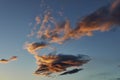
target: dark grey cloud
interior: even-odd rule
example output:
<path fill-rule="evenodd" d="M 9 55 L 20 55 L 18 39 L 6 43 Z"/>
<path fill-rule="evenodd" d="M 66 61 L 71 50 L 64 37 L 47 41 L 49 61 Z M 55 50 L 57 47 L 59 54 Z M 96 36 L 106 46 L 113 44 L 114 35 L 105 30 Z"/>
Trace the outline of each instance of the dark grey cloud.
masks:
<path fill-rule="evenodd" d="M 78 72 L 84 69 L 79 68 L 81 69 L 76 69 L 78 68 L 71 70 L 70 70 L 60 74 L 61 75 L 73 74 Z"/>

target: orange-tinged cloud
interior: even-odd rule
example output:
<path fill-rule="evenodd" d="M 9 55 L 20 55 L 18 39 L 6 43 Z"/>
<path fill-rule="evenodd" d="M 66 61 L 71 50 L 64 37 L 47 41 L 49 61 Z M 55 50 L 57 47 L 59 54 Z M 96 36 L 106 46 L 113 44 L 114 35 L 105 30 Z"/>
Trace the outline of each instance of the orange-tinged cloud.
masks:
<path fill-rule="evenodd" d="M 1 63 L 5 64 L 10 62 L 13 61 L 17 60 L 17 56 L 12 56 L 11 58 L 7 59 L 1 59 L 0 62 Z"/>
<path fill-rule="evenodd" d="M 9 61 L 10 60 L 2 59 L 1 58 L 0 63 L 8 63 Z"/>
<path fill-rule="evenodd" d="M 120 0 L 115 0 L 112 4 L 110 8 L 111 12 L 112 11 L 120 4 Z"/>
<path fill-rule="evenodd" d="M 39 50 L 43 49 L 47 47 L 53 43 L 62 44 L 70 39 L 79 39 L 85 36 L 90 36 L 94 35 L 94 32 L 99 31 L 99 32 L 103 32 L 108 31 L 116 27 L 116 25 L 120 25 L 120 2 L 119 0 L 115 0 L 111 5 L 104 6 L 100 8 L 92 13 L 84 17 L 82 20 L 78 21 L 77 26 L 76 24 L 73 28 L 71 25 L 70 20 L 66 20 L 63 22 L 59 23 L 53 18 L 49 12 L 46 14 L 45 14 L 43 19 L 41 18 L 40 20 L 39 17 L 36 21 L 36 23 L 39 23 L 41 21 L 40 29 L 36 32 L 38 34 L 36 35 L 41 41 L 45 41 L 43 42 L 27 43 L 25 48 L 31 53 L 34 54 L 35 59 L 38 66 L 38 68 L 35 72 L 36 75 L 50 75 L 54 73 L 57 73 L 62 72 L 65 74 L 67 74 L 77 72 L 81 69 L 76 69 L 76 68 L 72 70 L 68 71 L 67 72 L 67 68 L 74 67 L 80 67 L 84 64 L 88 62 L 91 59 L 84 59 L 82 55 L 77 56 L 71 55 L 45 55 L 39 56 L 37 52 L 37 50 Z M 49 44 L 46 44 L 47 43 Z"/>
<path fill-rule="evenodd" d="M 37 24 L 40 24 L 41 22 L 41 20 L 39 16 L 35 16 L 37 17 L 35 19 Z"/>
<path fill-rule="evenodd" d="M 88 56 L 84 55 L 77 55 L 79 56 L 71 55 L 66 55 L 60 54 L 58 55 L 47 55 L 43 56 L 35 55 L 36 61 L 38 62 L 36 62 L 38 66 L 38 68 L 35 72 L 34 74 L 39 75 L 43 75 L 47 76 L 54 73 L 58 73 L 63 72 L 67 70 L 67 68 L 74 67 L 79 67 L 88 62 L 90 59 Z M 86 57 L 88 58 L 85 58 Z"/>
<path fill-rule="evenodd" d="M 84 36 L 92 36 L 95 31 L 102 31 L 100 32 L 108 31 L 112 29 L 114 25 L 119 25 L 120 23 L 120 1 L 118 0 L 117 0 L 111 4 L 112 5 L 102 7 L 89 15 L 84 17 L 82 20 L 78 21 L 78 22 L 77 26 L 71 28 L 70 22 L 71 21 L 67 20 L 66 21 L 61 24 L 63 25 L 58 24 L 57 21 L 54 21 L 54 23 L 51 28 L 51 26 L 45 26 L 49 23 L 47 23 L 50 19 L 51 16 L 47 14 L 46 16 L 45 14 L 46 18 L 45 16 L 43 20 L 43 24 L 40 29 L 39 31 L 38 29 L 38 34 L 39 38 L 45 39 L 46 40 L 50 42 L 48 43 L 57 43 L 61 44 L 65 42 L 66 40 L 71 39 L 76 39 L 80 38 Z M 110 9 L 112 6 L 112 10 Z"/>
<path fill-rule="evenodd" d="M 48 14 L 45 14 L 40 27 L 39 31 L 37 32 L 38 34 L 37 38 L 38 36 L 38 38 L 42 36 L 45 30 L 45 28 L 46 30 L 48 26 L 46 25 L 50 19 L 50 12 L 46 13 Z"/>
<path fill-rule="evenodd" d="M 36 51 L 44 48 L 48 46 L 48 44 L 44 42 L 38 43 L 39 42 L 36 42 L 32 43 L 26 43 L 25 45 L 25 49 L 32 54 L 37 54 L 37 52 Z"/>

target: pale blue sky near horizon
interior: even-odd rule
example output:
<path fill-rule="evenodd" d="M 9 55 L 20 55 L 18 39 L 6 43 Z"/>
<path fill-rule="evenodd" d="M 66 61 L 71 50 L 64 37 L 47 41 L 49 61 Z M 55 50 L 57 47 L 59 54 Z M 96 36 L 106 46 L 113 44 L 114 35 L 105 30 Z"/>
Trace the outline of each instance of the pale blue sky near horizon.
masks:
<path fill-rule="evenodd" d="M 37 41 L 39 40 L 28 38 L 27 37 L 34 25 L 30 26 L 28 26 L 32 23 L 35 24 L 35 17 L 39 15 L 43 14 L 44 9 L 41 9 L 40 4 L 41 4 L 41 0 L 0 0 L 0 59 L 4 58 L 8 58 L 14 55 L 19 57 L 17 61 L 13 61 L 7 64 L 0 64 L 0 80 L 117 80 L 117 78 L 120 78 L 120 67 L 117 66 L 120 65 L 120 35 L 120 28 L 118 28 L 114 31 L 100 32 L 99 31 L 95 32 L 93 36 L 89 37 L 86 36 L 81 38 L 77 40 L 71 40 L 62 45 L 57 45 L 58 53 L 69 54 L 83 54 L 87 55 L 91 57 L 91 61 L 81 67 L 85 69 L 75 74 L 62 76 L 55 76 L 54 78 L 50 77 L 39 77 L 32 74 L 36 70 L 37 66 L 34 57 L 25 50 L 23 48 L 24 43 L 29 40 L 32 41 Z M 58 17 L 57 12 L 63 8 L 63 15 L 68 18 L 74 27 L 78 19 L 88 15 L 96 10 L 101 7 L 110 4 L 112 0 L 44 0 L 46 4 L 50 6 L 56 19 L 60 20 L 64 20 L 63 17 Z"/>

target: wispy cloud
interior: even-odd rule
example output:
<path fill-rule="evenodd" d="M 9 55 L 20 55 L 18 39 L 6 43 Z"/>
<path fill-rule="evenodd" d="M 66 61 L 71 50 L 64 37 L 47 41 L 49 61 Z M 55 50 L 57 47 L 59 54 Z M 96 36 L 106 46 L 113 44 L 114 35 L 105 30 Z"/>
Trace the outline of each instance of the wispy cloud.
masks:
<path fill-rule="evenodd" d="M 13 61 L 17 60 L 17 56 L 12 56 L 11 58 L 7 59 L 1 59 L 0 62 L 1 63 L 5 64 L 10 62 Z"/>
<path fill-rule="evenodd" d="M 44 42 L 35 42 L 33 43 L 26 43 L 24 47 L 25 47 L 26 50 L 32 54 L 37 54 L 37 52 L 36 51 L 44 48 L 48 46 L 48 44 Z"/>
<path fill-rule="evenodd" d="M 91 36 L 94 34 L 92 33 L 96 31 L 100 31 L 102 32 L 111 30 L 113 27 L 117 27 L 114 25 L 120 25 L 120 1 L 118 0 L 114 1 L 111 5 L 104 6 L 100 8 L 94 12 L 89 15 L 84 17 L 82 20 L 78 21 L 78 24 L 73 28 L 71 28 L 70 22 L 71 21 L 67 20 L 66 21 L 61 24 L 63 25 L 58 24 L 57 21 L 54 25 L 54 28 L 50 28 L 52 27 L 46 25 L 46 24 L 50 19 L 51 15 L 45 14 L 45 16 L 43 20 L 43 23 L 41 27 L 38 32 L 38 36 L 41 38 L 43 38 L 49 40 L 50 43 L 62 43 L 67 40 L 70 39 L 76 39 L 80 38 L 84 36 Z"/>
<path fill-rule="evenodd" d="M 60 74 L 61 75 L 73 74 L 78 72 L 84 69 L 79 68 L 81 69 L 74 68 L 76 69 L 70 70 Z"/>

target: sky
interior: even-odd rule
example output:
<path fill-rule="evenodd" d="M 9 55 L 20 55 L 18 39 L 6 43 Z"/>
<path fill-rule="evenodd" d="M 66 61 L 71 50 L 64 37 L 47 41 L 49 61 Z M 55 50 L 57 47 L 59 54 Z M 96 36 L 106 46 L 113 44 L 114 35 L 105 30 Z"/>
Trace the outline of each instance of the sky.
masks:
<path fill-rule="evenodd" d="M 31 32 L 35 26 L 36 22 L 35 17 L 39 16 L 43 18 L 46 9 L 51 11 L 52 16 L 57 20 L 55 21 L 61 22 L 68 18 L 70 22 L 73 29 L 76 25 L 76 24 L 80 19 L 80 21 L 90 14 L 91 14 L 100 8 L 104 6 L 111 5 L 114 0 L 0 0 L 0 59 L 11 59 L 11 56 L 16 56 L 19 58 L 16 60 L 11 61 L 6 64 L 1 64 L 0 62 L 0 80 L 119 80 L 120 78 L 120 66 L 119 68 L 120 62 L 120 46 L 119 48 L 120 42 L 120 36 L 119 38 L 120 32 L 119 23 L 112 22 L 119 25 L 113 29 L 101 32 L 100 30 L 93 32 L 93 36 L 87 36 L 85 35 L 78 39 L 74 39 L 68 40 L 63 44 L 58 44 L 54 43 L 51 45 L 56 47 L 58 53 L 74 55 L 81 54 L 88 55 L 91 59 L 88 63 L 81 66 L 83 70 L 79 72 L 74 74 L 68 75 L 49 77 L 37 76 L 33 74 L 37 67 L 36 60 L 33 55 L 34 54 L 29 54 L 29 52 L 25 49 L 24 48 L 24 44 L 27 42 L 37 42 L 41 40 L 35 37 L 35 36 L 31 37 L 28 36 Z M 36 25 L 37 29 L 39 29 L 39 25 Z M 47 8 L 45 7 L 48 6 Z"/>

